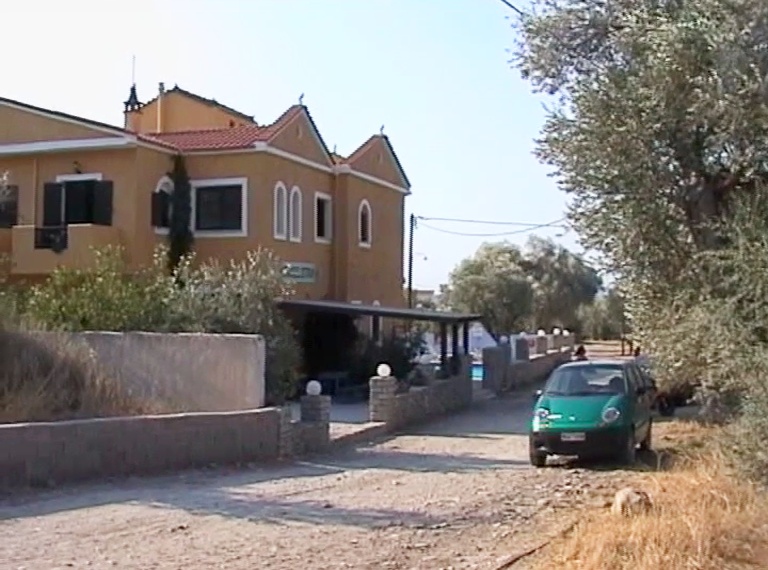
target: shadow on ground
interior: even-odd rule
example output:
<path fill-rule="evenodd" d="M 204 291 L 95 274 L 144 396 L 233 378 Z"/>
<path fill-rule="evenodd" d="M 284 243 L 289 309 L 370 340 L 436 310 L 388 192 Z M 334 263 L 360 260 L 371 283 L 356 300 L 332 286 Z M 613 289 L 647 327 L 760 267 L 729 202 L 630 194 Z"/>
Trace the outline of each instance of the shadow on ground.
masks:
<path fill-rule="evenodd" d="M 339 477 L 342 473 L 366 470 L 398 471 L 416 473 L 465 473 L 527 467 L 527 461 L 508 459 L 507 452 L 500 457 L 482 457 L 468 453 L 434 454 L 404 451 L 383 446 L 358 446 L 339 450 L 335 453 L 292 463 L 253 468 L 216 468 L 155 477 L 134 478 L 41 491 L 17 493 L 0 501 L 0 521 L 21 518 L 43 516 L 54 513 L 124 503 L 149 504 L 167 508 L 178 508 L 193 512 L 207 512 L 257 520 L 303 520 L 307 522 L 338 524 L 343 519 L 345 524 L 368 526 L 402 520 L 430 525 L 434 522 L 412 512 L 343 509 L 304 499 L 287 500 L 275 486 L 288 479 L 308 479 L 306 495 L 312 495 L 317 488 L 340 487 Z M 438 437 L 495 439 L 526 434 L 529 414 L 523 412 L 532 405 L 527 392 L 522 396 L 481 401 L 461 414 L 448 416 L 407 433 L 418 437 Z M 462 449 L 472 449 L 471 445 L 462 445 Z"/>
<path fill-rule="evenodd" d="M 209 509 L 215 513 L 233 506 L 231 516 L 261 517 L 260 509 L 265 507 L 270 514 L 303 502 L 283 503 L 277 500 L 267 499 L 253 501 L 247 507 L 227 497 L 237 497 L 239 489 L 246 489 L 276 481 L 299 478 L 317 478 L 319 483 L 327 481 L 321 488 L 331 488 L 342 484 L 336 478 L 343 473 L 361 470 L 385 470 L 428 473 L 461 473 L 526 466 L 526 461 L 494 460 L 468 455 L 443 455 L 374 449 L 356 448 L 331 456 L 319 458 L 318 462 L 300 461 L 284 467 L 249 469 L 223 468 L 207 471 L 194 471 L 178 475 L 141 479 L 129 479 L 112 482 L 69 487 L 59 490 L 23 493 L 0 503 L 0 521 L 18 518 L 45 516 L 54 513 L 124 503 L 136 503 L 172 506 L 193 511 L 200 511 L 203 505 L 227 505 Z M 350 521 L 363 520 L 374 523 L 379 519 L 394 520 L 408 513 L 390 512 L 359 514 L 348 512 L 339 514 Z M 323 513 L 332 521 L 335 512 L 327 512 L 325 508 L 310 501 L 298 509 L 302 517 L 320 519 L 319 513 Z M 208 501 L 212 494 L 221 496 L 221 501 Z M 308 487 L 307 494 L 313 493 L 317 485 Z"/>
<path fill-rule="evenodd" d="M 495 439 L 499 436 L 528 435 L 529 422 L 534 403 L 533 394 L 537 387 L 531 387 L 501 398 L 494 398 L 475 403 L 471 409 L 461 414 L 433 422 L 425 426 L 409 430 L 409 434 L 426 436 L 449 437 L 473 439 Z"/>

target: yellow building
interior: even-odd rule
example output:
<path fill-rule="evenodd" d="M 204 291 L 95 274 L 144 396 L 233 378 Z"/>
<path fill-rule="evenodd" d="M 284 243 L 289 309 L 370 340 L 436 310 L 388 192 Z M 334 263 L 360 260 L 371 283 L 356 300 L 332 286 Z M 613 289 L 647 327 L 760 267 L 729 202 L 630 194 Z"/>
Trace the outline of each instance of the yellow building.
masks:
<path fill-rule="evenodd" d="M 12 277 L 34 280 L 45 276 L 58 266 L 86 267 L 97 247 L 121 245 L 132 268 L 149 264 L 155 246 L 166 239 L 168 218 L 165 197 L 174 190 L 168 173 L 177 154 L 183 157 L 192 187 L 192 228 L 197 258 L 237 259 L 259 246 L 273 249 L 291 268 L 299 299 L 332 300 L 402 308 L 402 270 L 405 197 L 410 194 L 410 184 L 386 135 L 374 134 L 347 158 L 329 152 L 306 107 L 294 104 L 271 124 L 260 124 L 249 116 L 176 87 L 166 91 L 161 87 L 155 99 L 141 104 L 134 85 L 124 107 L 124 128 L 0 98 L 0 173 L 7 172 L 9 185 L 0 210 L 0 251 L 10 255 Z"/>

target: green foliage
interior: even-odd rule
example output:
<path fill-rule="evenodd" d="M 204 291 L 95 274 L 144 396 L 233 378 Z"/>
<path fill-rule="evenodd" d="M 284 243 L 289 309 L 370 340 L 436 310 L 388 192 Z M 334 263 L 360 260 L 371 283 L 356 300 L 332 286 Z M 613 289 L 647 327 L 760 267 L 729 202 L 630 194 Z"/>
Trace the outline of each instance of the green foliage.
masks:
<path fill-rule="evenodd" d="M 27 303 L 27 315 L 32 321 L 54 329 L 74 331 L 91 330 L 119 331 L 140 330 L 164 330 L 167 324 L 169 299 L 173 297 L 175 286 L 163 267 L 162 258 L 156 255 L 154 264 L 150 267 L 131 274 L 127 272 L 123 249 L 111 246 L 94 252 L 94 265 L 88 270 L 61 268 L 56 269 L 44 283 L 31 289 Z"/>
<path fill-rule="evenodd" d="M 578 311 L 580 307 L 592 303 L 602 284 L 601 280 L 597 272 L 579 256 L 550 240 L 543 239 L 536 236 L 531 236 L 526 246 L 523 267 L 532 278 L 533 292 L 533 305 L 531 323 L 532 328 L 550 330 L 555 327 L 564 327 L 576 331 L 579 327 Z"/>
<path fill-rule="evenodd" d="M 545 123 L 538 156 L 554 169 L 562 188 L 572 196 L 571 218 L 585 246 L 599 252 L 608 268 L 620 274 L 638 329 L 654 330 L 656 305 L 669 294 L 697 280 L 694 255 L 720 245 L 720 236 L 709 222 L 727 213 L 730 196 L 751 191 L 755 181 L 765 177 L 768 164 L 768 108 L 764 103 L 767 88 L 768 52 L 762 47 L 768 30 L 768 6 L 760 0 L 651 3 L 625 0 L 591 3 L 576 0 L 550 0 L 537 3 L 537 12 L 521 21 L 521 43 L 517 61 L 521 70 L 537 90 L 558 95 Z"/>
<path fill-rule="evenodd" d="M 395 336 L 383 338 L 378 344 L 368 337 L 360 337 L 358 344 L 358 348 L 351 357 L 351 376 L 358 379 L 367 379 L 374 375 L 378 364 L 387 363 L 391 368 L 393 376 L 401 380 L 406 379 L 414 366 L 413 361 L 421 353 L 425 346 L 424 334 L 415 330 L 407 335 Z"/>
<path fill-rule="evenodd" d="M 494 335 L 509 334 L 525 329 L 565 327 L 573 330 L 577 328 L 579 307 L 592 302 L 602 283 L 597 272 L 580 257 L 551 241 L 533 236 L 524 250 L 507 242 L 482 245 L 474 256 L 462 261 L 451 274 L 448 288 L 444 293 L 448 305 L 457 310 L 482 314 L 485 319 L 485 327 Z"/>
<path fill-rule="evenodd" d="M 603 295 L 598 296 L 592 303 L 582 305 L 578 310 L 578 321 L 580 328 L 576 330 L 586 338 L 597 340 L 619 340 L 623 334 L 627 334 L 629 331 L 624 318 L 624 302 L 616 288 L 611 288 Z"/>
<path fill-rule="evenodd" d="M 245 260 L 223 265 L 212 261 L 195 266 L 191 256 L 183 257 L 172 274 L 166 271 L 167 252 L 161 248 L 156 251 L 152 267 L 132 273 L 128 272 L 121 249 L 109 248 L 95 253 L 95 263 L 87 270 L 57 269 L 45 283 L 32 289 L 27 304 L 27 314 L 33 321 L 51 329 L 74 331 L 86 330 L 233 333 L 261 334 L 265 337 L 267 398 L 270 403 L 278 403 L 295 389 L 301 354 L 292 326 L 277 308 L 274 301 L 291 293 L 283 277 L 281 264 L 271 252 L 264 250 L 249 252 Z"/>
<path fill-rule="evenodd" d="M 298 377 L 298 368 L 301 358 L 300 348 L 291 325 L 275 303 L 275 299 L 289 296 L 293 293 L 284 278 L 282 264 L 270 250 L 259 249 L 248 253 L 244 261 L 232 261 L 224 265 L 212 260 L 193 269 L 189 263 L 183 264 L 178 276 L 184 285 L 175 291 L 171 313 L 174 317 L 172 325 L 176 330 L 187 330 L 218 333 L 257 333 L 265 336 L 266 348 L 266 376 L 267 396 L 269 403 L 281 403 L 283 399 L 293 393 Z"/>
<path fill-rule="evenodd" d="M 531 313 L 533 305 L 533 288 L 530 280 L 521 267 L 523 257 L 520 249 L 509 243 L 503 242 L 495 244 L 483 244 L 473 256 L 462 261 L 450 275 L 446 298 L 448 305 L 454 310 L 477 313 L 483 315 L 485 328 L 494 336 L 516 332 L 523 328 L 526 319 Z"/>
<path fill-rule="evenodd" d="M 170 176 L 173 182 L 174 191 L 171 197 L 170 212 L 170 224 L 168 236 L 169 245 L 168 256 L 168 267 L 173 270 L 192 252 L 193 236 L 191 229 L 191 187 L 183 155 L 175 155 L 172 172 Z"/>
<path fill-rule="evenodd" d="M 720 421 L 742 412 L 731 426 L 728 447 L 735 465 L 766 482 L 768 456 L 762 452 L 768 433 L 768 203 L 763 183 L 768 179 L 768 55 L 768 4 L 762 0 L 675 2 L 541 0 L 534 13 L 522 19 L 518 65 L 537 91 L 556 96 L 539 141 L 538 156 L 554 169 L 562 189 L 571 195 L 570 217 L 585 246 L 599 253 L 605 266 L 619 277 L 633 329 L 654 355 L 656 373 L 664 389 L 698 382 L 706 416 Z"/>

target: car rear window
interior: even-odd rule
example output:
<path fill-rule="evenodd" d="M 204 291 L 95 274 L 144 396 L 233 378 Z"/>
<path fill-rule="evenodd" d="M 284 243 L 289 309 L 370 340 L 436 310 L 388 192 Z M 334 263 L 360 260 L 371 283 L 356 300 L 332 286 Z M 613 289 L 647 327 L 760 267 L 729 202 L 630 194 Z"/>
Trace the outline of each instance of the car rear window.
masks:
<path fill-rule="evenodd" d="M 544 393 L 551 395 L 565 395 L 572 396 L 610 393 L 626 394 L 626 384 L 622 365 L 606 364 L 591 364 L 578 366 L 567 366 L 556 369 L 551 375 L 545 386 Z"/>

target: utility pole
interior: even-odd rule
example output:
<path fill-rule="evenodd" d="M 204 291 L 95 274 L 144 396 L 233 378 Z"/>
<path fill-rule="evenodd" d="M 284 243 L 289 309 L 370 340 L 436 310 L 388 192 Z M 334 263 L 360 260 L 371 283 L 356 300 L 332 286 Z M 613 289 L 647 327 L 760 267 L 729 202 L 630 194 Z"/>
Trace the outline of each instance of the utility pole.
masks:
<path fill-rule="evenodd" d="M 417 220 L 416 215 L 411 213 L 409 223 L 409 237 L 408 256 L 407 283 L 407 295 L 408 309 L 413 308 L 413 273 L 414 251 L 414 236 Z"/>

